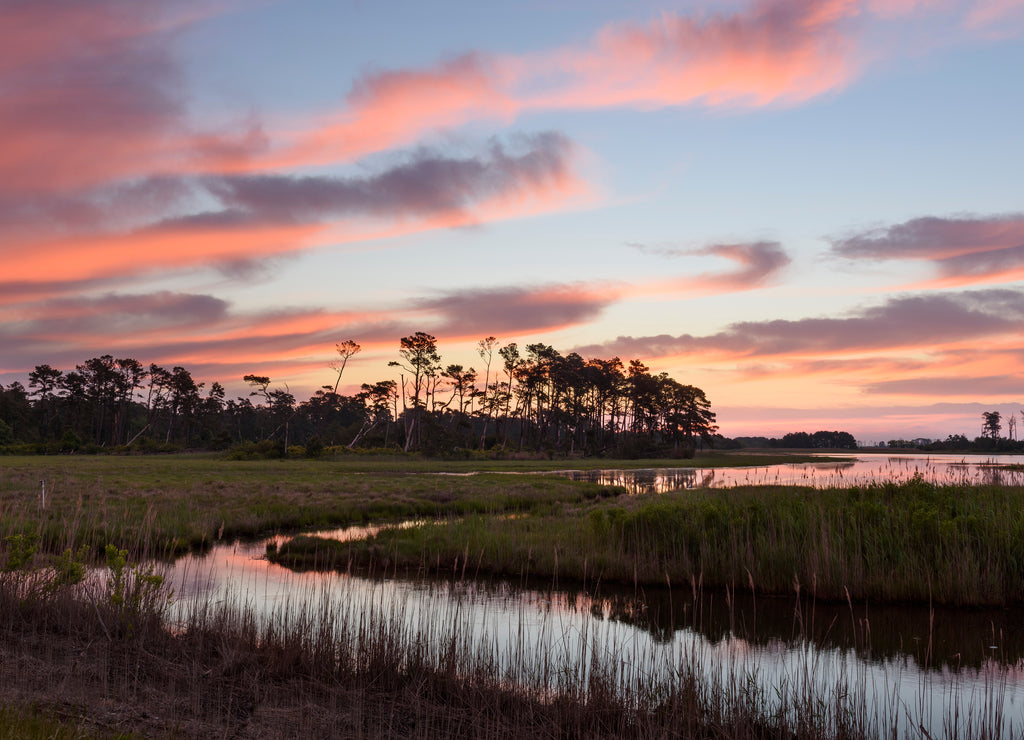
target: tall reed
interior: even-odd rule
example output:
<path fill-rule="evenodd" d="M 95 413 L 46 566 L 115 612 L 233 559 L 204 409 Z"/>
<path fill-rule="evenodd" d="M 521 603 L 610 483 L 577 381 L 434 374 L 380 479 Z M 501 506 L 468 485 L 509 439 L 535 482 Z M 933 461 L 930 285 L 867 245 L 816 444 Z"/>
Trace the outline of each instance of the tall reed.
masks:
<path fill-rule="evenodd" d="M 840 489 L 762 487 L 704 490 L 566 504 L 529 516 L 475 515 L 409 528 L 385 528 L 373 537 L 339 546 L 302 540 L 282 546 L 278 561 L 300 568 L 308 558 L 332 549 L 335 561 L 345 568 L 388 564 L 411 569 L 518 575 L 527 573 L 546 578 L 649 584 L 702 582 L 707 588 L 744 587 L 753 582 L 761 592 L 787 594 L 797 589 L 822 599 L 844 600 L 848 593 L 858 600 L 979 606 L 1024 604 L 1024 487 L 941 485 L 915 478 L 902 484 L 887 483 Z"/>
<path fill-rule="evenodd" d="M 660 643 L 635 630 L 619 630 L 615 621 L 583 616 L 570 631 L 562 628 L 562 606 L 555 605 L 539 623 L 522 607 L 499 619 L 480 619 L 492 606 L 476 601 L 473 582 L 450 582 L 439 599 L 414 599 L 381 581 L 364 599 L 351 589 L 352 579 L 333 578 L 330 588 L 312 586 L 265 606 L 255 591 L 206 591 L 166 609 L 161 598 L 110 600 L 110 582 L 94 577 L 79 585 L 27 594 L 11 572 L 0 575 L 1 703 L 37 707 L 111 733 L 131 728 L 148 737 L 258 736 L 263 737 L 626 737 L 851 738 L 893 736 L 930 722 L 931 708 L 908 706 L 902 696 L 878 691 L 874 677 L 848 664 L 847 655 L 812 649 L 805 639 L 785 649 L 786 659 L 769 673 L 745 639 L 729 639 L 722 648 L 702 640 Z M 959 738 L 1005 736 L 1001 690 L 1008 670 L 992 665 L 992 680 L 972 711 L 954 717 Z M 800 624 L 813 621 L 813 612 L 800 617 Z"/>

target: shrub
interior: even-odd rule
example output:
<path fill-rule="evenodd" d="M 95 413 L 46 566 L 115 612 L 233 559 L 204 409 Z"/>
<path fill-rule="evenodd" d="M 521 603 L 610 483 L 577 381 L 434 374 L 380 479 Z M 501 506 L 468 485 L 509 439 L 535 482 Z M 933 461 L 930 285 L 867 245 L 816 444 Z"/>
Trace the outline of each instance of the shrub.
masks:
<path fill-rule="evenodd" d="M 324 449 L 324 445 L 320 437 L 316 435 L 307 440 L 305 447 L 305 453 L 308 458 L 319 458 L 323 453 Z"/>

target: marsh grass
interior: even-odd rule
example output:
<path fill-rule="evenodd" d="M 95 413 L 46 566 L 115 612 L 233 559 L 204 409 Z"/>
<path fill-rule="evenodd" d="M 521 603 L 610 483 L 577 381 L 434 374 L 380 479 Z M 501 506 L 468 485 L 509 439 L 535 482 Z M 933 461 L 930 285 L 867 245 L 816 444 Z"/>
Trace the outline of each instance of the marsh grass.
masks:
<path fill-rule="evenodd" d="M 748 664 L 727 665 L 696 647 L 668 653 L 601 639 L 595 623 L 574 634 L 560 636 L 561 651 L 532 639 L 521 627 L 500 641 L 467 625 L 458 599 L 415 611 L 406 600 L 382 595 L 375 604 L 357 603 L 341 594 L 309 593 L 262 615 L 240 598 L 210 598 L 192 603 L 172 617 L 165 611 L 145 608 L 134 615 L 136 630 L 109 632 L 103 624 L 113 622 L 109 604 L 102 604 L 94 582 L 26 602 L 8 588 L 9 578 L 0 576 L 0 644 L 4 666 L 19 666 L 16 690 L 7 682 L 0 694 L 15 727 L 28 727 L 48 711 L 71 720 L 75 727 L 104 738 L 131 729 L 143 737 L 655 737 L 817 738 L 874 736 L 874 721 L 849 699 L 852 688 L 842 680 L 833 687 L 819 681 L 814 665 L 796 671 L 770 692 L 759 685 Z"/>
<path fill-rule="evenodd" d="M 498 511 L 407 528 L 386 528 L 365 540 L 339 544 L 302 538 L 282 545 L 273 558 L 293 568 L 312 568 L 315 562 L 338 568 L 399 567 L 407 571 L 537 577 L 582 582 L 607 581 L 638 585 L 700 583 L 711 589 L 753 587 L 764 593 L 789 594 L 796 590 L 820 599 L 931 603 L 958 606 L 999 606 L 1024 603 L 1024 487 L 938 485 L 916 478 L 903 483 L 874 484 L 846 489 L 806 489 L 790 487 L 746 487 L 584 501 L 553 506 L 550 511 L 511 518 Z"/>
<path fill-rule="evenodd" d="M 116 620 L 97 580 L 26 601 L 7 575 L 0 576 L 0 665 L 19 680 L 0 682 L 0 720 L 18 729 L 40 723 L 75 730 L 69 737 L 170 737 L 340 737 L 791 738 L 947 737 L 968 739 L 1010 737 L 1002 709 L 1008 669 L 992 665 L 991 679 L 970 712 L 951 709 L 939 718 L 947 730 L 938 733 L 930 698 L 911 703 L 872 684 L 868 675 L 797 639 L 784 668 L 766 675 L 744 640 L 729 640 L 735 651 L 700 640 L 666 645 L 614 632 L 609 621 L 583 618 L 578 629 L 562 630 L 557 609 L 538 629 L 526 627 L 531 618 L 521 611 L 500 634 L 473 619 L 472 589 L 453 581 L 446 598 L 420 603 L 382 587 L 366 600 L 336 586 L 330 591 L 311 586 L 261 612 L 245 594 L 208 594 L 170 611 L 143 605 L 133 611 L 134 630 L 108 630 Z"/>
<path fill-rule="evenodd" d="M 26 594 L 23 579 L 0 573 L 0 704 L 72 719 L 75 728 L 107 735 L 133 730 L 146 737 L 679 737 L 802 738 L 891 736 L 931 709 L 904 706 L 898 698 L 869 710 L 864 675 L 827 675 L 815 652 L 769 683 L 758 681 L 757 664 L 721 663 L 699 647 L 671 654 L 595 639 L 596 622 L 580 632 L 556 637 L 567 649 L 555 652 L 511 625 L 509 641 L 475 633 L 460 618 L 459 601 L 414 615 L 405 601 L 384 601 L 371 608 L 314 592 L 263 617 L 250 600 L 211 596 L 170 617 L 152 597 L 127 616 L 101 599 L 96 582 Z M 954 603 L 1020 602 L 1022 489 L 912 483 L 829 490 L 767 487 L 628 498 L 609 488 L 547 477 L 392 475 L 354 472 L 302 461 L 237 463 L 189 458 L 146 460 L 107 458 L 23 463 L 0 460 L 0 544 L 15 534 L 38 534 L 45 557 L 84 545 L 95 553 L 112 542 L 138 558 L 161 557 L 220 538 L 385 519 L 447 517 L 446 523 L 383 530 L 368 540 L 328 551 L 307 540 L 312 567 L 365 567 L 392 574 L 403 568 L 472 577 L 489 572 L 547 579 L 691 585 L 694 593 L 713 586 L 790 593 L 797 587 L 820 598 L 917 598 Z M 998 737 L 1004 728 L 1000 708 L 1006 672 L 994 666 L 990 686 L 977 700 L 980 713 L 949 717 L 950 737 Z M 36 497 L 41 473 L 48 476 L 49 507 L 40 510 Z"/>
<path fill-rule="evenodd" d="M 490 512 L 534 512 L 616 493 L 617 489 L 552 477 L 485 474 L 466 476 L 358 472 L 351 466 L 308 460 L 234 462 L 203 456 L 148 457 L 0 458 L 0 539 L 30 530 L 39 534 L 43 549 L 55 553 L 85 545 L 98 552 L 109 543 L 128 549 L 135 556 L 174 556 L 224 539 L 251 538 L 272 532 L 338 527 L 369 522 Z M 45 509 L 40 506 L 41 481 L 46 481 L 47 501 Z"/>
<path fill-rule="evenodd" d="M 63 718 L 79 731 L 106 737 L 131 730 L 141 737 L 623 737 L 850 738 L 896 736 L 934 713 L 926 699 L 909 707 L 896 694 L 869 703 L 865 697 L 875 690 L 865 673 L 843 668 L 803 636 L 815 634 L 815 610 L 800 611 L 789 661 L 768 676 L 745 639 L 728 640 L 724 651 L 703 640 L 674 644 L 645 639 L 639 631 L 616 631 L 614 620 L 584 617 L 565 630 L 561 610 L 570 606 L 555 603 L 537 629 L 535 616 L 521 609 L 504 622 L 482 623 L 474 617 L 476 588 L 472 581 L 451 581 L 441 598 L 413 601 L 380 581 L 367 599 L 349 590 L 353 579 L 332 578 L 330 587 L 309 586 L 265 607 L 248 591 L 207 591 L 168 610 L 165 600 L 138 578 L 129 582 L 123 598 L 115 599 L 110 577 L 98 572 L 79 585 L 26 591 L 15 572 L 0 573 L 0 703 L 19 713 Z M 992 681 L 969 714 L 952 713 L 953 737 L 1004 737 L 1003 698 L 1007 669 L 992 665 Z M 692 611 L 702 611 L 703 592 L 694 589 Z M 869 648 L 867 632 L 862 629 L 859 649 Z"/>

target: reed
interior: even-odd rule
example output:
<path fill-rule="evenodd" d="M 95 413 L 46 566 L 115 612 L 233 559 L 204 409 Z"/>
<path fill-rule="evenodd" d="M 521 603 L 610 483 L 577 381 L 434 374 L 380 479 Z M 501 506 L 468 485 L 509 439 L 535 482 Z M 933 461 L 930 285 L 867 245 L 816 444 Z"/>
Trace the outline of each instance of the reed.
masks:
<path fill-rule="evenodd" d="M 96 580 L 27 602 L 0 576 L 0 648 L 7 664 L 20 666 L 16 692 L 4 681 L 0 696 L 16 726 L 28 707 L 68 719 L 77 730 L 108 738 L 131 727 L 137 737 L 516 737 L 853 738 L 891 736 L 909 727 L 901 707 L 870 705 L 862 698 L 870 688 L 862 675 L 846 675 L 807 657 L 766 685 L 744 653 L 724 657 L 697 643 L 670 648 L 630 643 L 607 633 L 599 620 L 585 621 L 581 632 L 559 635 L 541 630 L 538 640 L 514 622 L 502 636 L 482 630 L 462 613 L 469 605 L 457 598 L 417 605 L 381 590 L 375 599 L 361 602 L 342 591 L 311 590 L 262 613 L 243 597 L 207 596 L 173 611 L 142 607 L 134 630 L 109 631 L 111 607 Z M 986 732 L 1003 726 L 977 724 L 959 738 L 992 737 Z"/>
<path fill-rule="evenodd" d="M 329 556 L 335 567 L 398 567 L 414 571 L 533 576 L 588 582 L 600 580 L 644 585 L 700 581 L 708 588 L 744 587 L 753 582 L 762 593 L 789 594 L 796 588 L 820 599 L 913 602 L 968 606 L 996 606 L 1024 603 L 1024 487 L 941 485 L 915 478 L 907 482 L 876 484 L 847 488 L 743 487 L 566 503 L 541 513 L 511 518 L 498 511 L 405 528 L 385 528 L 373 537 L 338 545 L 307 540 L 282 545 L 275 558 L 292 567 L 311 567 L 311 560 Z"/>

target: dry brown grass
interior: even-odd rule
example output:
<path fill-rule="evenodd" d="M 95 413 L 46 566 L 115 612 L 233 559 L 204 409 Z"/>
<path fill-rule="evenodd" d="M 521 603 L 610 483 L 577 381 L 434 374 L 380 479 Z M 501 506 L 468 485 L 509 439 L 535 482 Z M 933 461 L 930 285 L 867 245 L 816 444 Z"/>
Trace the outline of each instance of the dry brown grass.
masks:
<path fill-rule="evenodd" d="M 293 609 L 264 620 L 238 605 L 208 602 L 196 606 L 174 626 L 160 612 L 146 608 L 126 615 L 102 600 L 102 593 L 67 589 L 44 599 L 22 600 L 6 578 L 0 580 L 0 705 L 34 707 L 83 727 L 110 733 L 131 731 L 142 737 L 211 738 L 373 738 L 666 737 L 809 738 L 865 736 L 860 718 L 832 710 L 833 697 L 791 695 L 791 708 L 807 703 L 786 718 L 771 713 L 760 694 L 736 676 L 730 688 L 701 681 L 696 664 L 684 662 L 668 678 L 657 679 L 600 654 L 591 655 L 589 663 L 551 664 L 544 654 L 520 654 L 518 663 L 501 660 L 450 623 L 432 628 L 430 635 L 409 626 L 401 614 L 348 614 L 325 606 Z"/>

